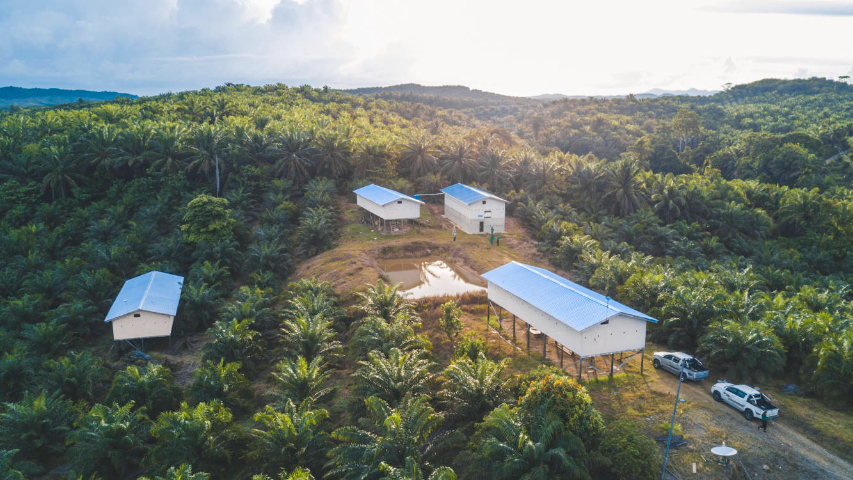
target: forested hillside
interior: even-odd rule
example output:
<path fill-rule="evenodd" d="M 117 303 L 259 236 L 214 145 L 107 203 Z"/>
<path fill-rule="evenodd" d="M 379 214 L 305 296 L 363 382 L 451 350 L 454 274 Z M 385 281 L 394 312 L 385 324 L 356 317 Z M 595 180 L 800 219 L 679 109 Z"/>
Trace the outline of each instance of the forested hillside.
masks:
<path fill-rule="evenodd" d="M 52 88 L 48 89 L 40 88 L 24 88 L 9 86 L 0 88 L 0 109 L 8 109 L 15 107 L 46 106 L 76 102 L 113 100 L 117 97 L 135 98 L 137 96 L 123 93 L 103 91 L 71 90 Z"/>
<path fill-rule="evenodd" d="M 307 87 L 226 85 L 215 89 L 52 109 L 34 108 L 0 114 L 0 401 L 0 477 L 191 478 L 190 470 L 225 478 L 436 478 L 515 478 L 537 471 L 545 478 L 650 478 L 660 474 L 654 444 L 631 422 L 605 422 L 582 386 L 553 368 L 541 367 L 521 376 L 508 373 L 507 361 L 487 354 L 477 336 L 453 337 L 461 310 L 452 302 L 439 306 L 407 304 L 382 282 L 351 292 L 335 292 L 327 283 L 292 276 L 298 263 L 334 247 L 343 226 L 338 197 L 372 181 L 408 194 L 433 193 L 453 182 L 473 183 L 511 201 L 507 211 L 526 224 L 546 259 L 592 288 L 661 320 L 649 329 L 651 340 L 700 355 L 734 381 L 781 379 L 799 384 L 808 394 L 841 411 L 853 407 L 853 158 L 853 87 L 826 79 L 789 81 L 765 80 L 706 97 L 567 99 L 550 102 L 484 96 L 475 98 L 376 93 L 357 95 Z M 152 270 L 186 276 L 174 338 L 205 335 L 198 368 L 182 381 L 168 364 L 132 362 L 109 353 L 112 335 L 103 320 L 124 280 Z M 434 356 L 420 320 L 438 316 L 458 354 L 443 362 Z"/>

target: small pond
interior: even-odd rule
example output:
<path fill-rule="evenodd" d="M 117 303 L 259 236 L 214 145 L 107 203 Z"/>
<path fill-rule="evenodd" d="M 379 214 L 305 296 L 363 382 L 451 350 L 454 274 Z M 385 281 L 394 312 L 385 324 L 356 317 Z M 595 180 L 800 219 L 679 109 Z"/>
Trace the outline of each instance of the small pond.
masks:
<path fill-rule="evenodd" d="M 425 258 L 381 259 L 378 263 L 384 274 L 390 278 L 393 283 L 402 283 L 399 293 L 408 298 L 419 298 L 446 295 L 456 295 L 468 292 L 485 291 L 485 283 L 477 276 L 435 257 L 427 257 Z"/>

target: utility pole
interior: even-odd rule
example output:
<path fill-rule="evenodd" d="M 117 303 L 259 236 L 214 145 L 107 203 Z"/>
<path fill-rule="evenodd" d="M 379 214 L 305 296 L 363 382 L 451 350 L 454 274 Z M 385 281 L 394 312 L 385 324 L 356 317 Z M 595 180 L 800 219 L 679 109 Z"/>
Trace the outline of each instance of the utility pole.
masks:
<path fill-rule="evenodd" d="M 671 423 L 667 440 L 666 448 L 661 479 L 665 480 L 665 476 L 669 450 L 673 431 L 675 418 L 679 399 L 681 385 L 684 378 L 683 371 L 684 366 L 682 363 L 679 373 L 679 381 L 672 414 Z"/>

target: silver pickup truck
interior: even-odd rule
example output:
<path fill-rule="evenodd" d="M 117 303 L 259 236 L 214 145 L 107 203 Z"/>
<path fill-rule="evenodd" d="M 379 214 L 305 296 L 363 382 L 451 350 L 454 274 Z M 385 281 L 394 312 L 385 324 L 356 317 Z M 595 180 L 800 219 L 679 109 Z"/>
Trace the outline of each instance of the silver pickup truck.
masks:
<path fill-rule="evenodd" d="M 699 360 L 692 356 L 682 352 L 655 352 L 653 358 L 653 364 L 654 368 L 667 370 L 676 375 L 683 371 L 684 379 L 695 380 L 702 380 L 709 377 L 709 372 Z"/>
<path fill-rule="evenodd" d="M 750 421 L 756 418 L 761 418 L 762 414 L 766 412 L 768 420 L 779 416 L 779 409 L 773 405 L 769 398 L 757 389 L 746 385 L 735 385 L 731 383 L 723 381 L 718 381 L 711 389 L 712 396 L 716 401 L 725 402 L 743 413 L 745 418 Z"/>

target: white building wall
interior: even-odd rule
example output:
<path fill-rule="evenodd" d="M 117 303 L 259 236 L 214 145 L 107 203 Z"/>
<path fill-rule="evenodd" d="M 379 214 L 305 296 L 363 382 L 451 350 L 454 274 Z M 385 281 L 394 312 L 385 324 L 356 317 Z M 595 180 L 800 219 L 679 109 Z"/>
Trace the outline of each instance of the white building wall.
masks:
<path fill-rule="evenodd" d="M 495 284 L 488 282 L 488 298 L 492 301 L 520 319 L 541 331 L 550 338 L 583 357 L 608 354 L 622 351 L 643 349 L 645 345 L 646 320 L 620 315 L 612 316 L 606 325 L 596 325 L 581 331 L 576 330 Z"/>
<path fill-rule="evenodd" d="M 464 203 L 449 195 L 445 194 L 445 216 L 468 234 L 476 234 L 480 233 L 487 234 L 491 233 L 491 228 L 494 227 L 495 233 L 501 233 L 505 231 L 505 206 L 504 202 L 489 198 L 470 205 Z M 491 218 L 485 218 L 486 212 L 490 212 Z M 483 222 L 483 232 L 480 231 L 480 223 Z M 486 204 L 482 203 L 485 200 Z"/>
<path fill-rule="evenodd" d="M 357 194 L 357 205 L 386 220 L 415 219 L 420 218 L 420 210 L 421 204 L 407 199 L 401 199 L 385 205 L 380 205 L 362 196 Z"/>
<path fill-rule="evenodd" d="M 142 338 L 170 336 L 174 318 L 173 316 L 145 311 L 139 310 L 118 318 L 112 321 L 114 340 L 125 340 Z"/>

